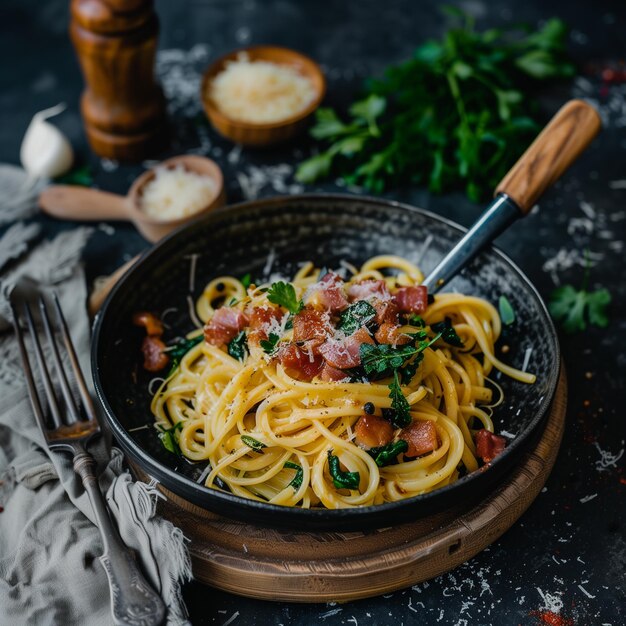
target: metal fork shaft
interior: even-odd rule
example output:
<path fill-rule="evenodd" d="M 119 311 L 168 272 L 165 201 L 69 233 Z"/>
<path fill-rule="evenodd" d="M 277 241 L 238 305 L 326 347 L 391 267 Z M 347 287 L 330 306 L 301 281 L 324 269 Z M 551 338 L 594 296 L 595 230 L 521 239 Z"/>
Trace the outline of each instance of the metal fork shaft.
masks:
<path fill-rule="evenodd" d="M 82 451 L 74 456 L 74 470 L 81 478 L 90 499 L 102 538 L 104 551 L 100 559 L 109 580 L 111 592 L 111 607 L 115 624 L 133 626 L 156 626 L 163 622 L 165 610 L 162 600 L 146 581 L 131 551 L 123 543 L 109 515 L 103 495 L 98 485 L 95 470 L 95 461 L 89 453 Z"/>

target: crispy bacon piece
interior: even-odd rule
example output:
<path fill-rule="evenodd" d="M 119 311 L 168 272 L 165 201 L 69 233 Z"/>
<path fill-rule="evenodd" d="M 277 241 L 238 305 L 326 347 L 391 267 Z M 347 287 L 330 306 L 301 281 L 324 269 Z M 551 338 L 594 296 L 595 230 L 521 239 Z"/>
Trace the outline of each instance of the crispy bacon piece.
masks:
<path fill-rule="evenodd" d="M 336 368 L 332 366 L 327 362 L 325 362 L 318 376 L 319 379 L 324 382 L 336 382 L 343 381 L 349 378 L 345 371 Z"/>
<path fill-rule="evenodd" d="M 327 272 L 319 282 L 311 288 L 311 293 L 307 298 L 307 303 L 317 309 L 326 310 L 333 314 L 341 311 L 348 306 L 348 301 L 345 294 L 344 283 L 342 279 L 336 274 L 332 272 Z"/>
<path fill-rule="evenodd" d="M 504 450 L 506 443 L 506 439 L 485 429 L 480 429 L 475 433 L 474 438 L 477 455 L 482 459 L 484 463 L 489 463 L 499 454 Z"/>
<path fill-rule="evenodd" d="M 278 356 L 280 362 L 288 375 L 298 380 L 309 381 L 321 371 L 324 364 L 324 360 L 319 355 L 315 355 L 311 352 L 310 354 L 301 349 L 294 343 L 290 343 L 280 349 Z"/>
<path fill-rule="evenodd" d="M 374 335 L 377 341 L 382 344 L 403 345 L 411 341 L 411 337 L 400 332 L 400 326 L 396 324 L 386 322 L 381 325 Z"/>
<path fill-rule="evenodd" d="M 158 372 L 167 366 L 169 362 L 169 357 L 164 351 L 166 347 L 164 343 L 159 337 L 147 335 L 143 340 L 141 349 L 144 357 L 143 368 L 150 372 Z"/>
<path fill-rule="evenodd" d="M 409 457 L 417 457 L 435 450 L 438 446 L 438 441 L 437 432 L 434 423 L 429 420 L 413 420 L 411 424 L 401 430 L 399 438 L 405 440 L 408 445 L 408 449 L 405 455 Z"/>
<path fill-rule="evenodd" d="M 325 342 L 332 330 L 327 314 L 318 310 L 311 308 L 306 308 L 296 315 L 293 320 L 293 338 L 294 342 L 306 342 L 307 347 L 315 348 Z"/>
<path fill-rule="evenodd" d="M 394 294 L 394 298 L 397 305 L 401 312 L 414 313 L 418 314 L 422 313 L 426 310 L 428 302 L 428 295 L 426 286 L 414 286 L 401 288 Z"/>
<path fill-rule="evenodd" d="M 375 296 L 380 300 L 388 300 L 390 296 L 387 286 L 384 280 L 364 280 L 358 283 L 350 285 L 348 289 L 348 295 L 351 302 L 362 300 L 367 300 Z"/>
<path fill-rule="evenodd" d="M 144 327 L 148 336 L 155 336 L 159 337 L 164 333 L 164 328 L 162 323 L 154 313 L 143 311 L 134 314 L 132 320 L 134 325 Z"/>
<path fill-rule="evenodd" d="M 259 345 L 260 341 L 269 339 L 267 329 L 273 320 L 280 321 L 283 316 L 283 312 L 277 307 L 263 306 L 265 307 L 255 307 L 247 311 L 249 320 L 249 327 L 250 331 L 248 335 L 248 341 L 252 344 Z"/>
<path fill-rule="evenodd" d="M 358 366 L 361 362 L 360 351 L 360 346 L 364 343 L 373 344 L 374 341 L 367 329 L 362 327 L 351 335 L 339 341 L 334 339 L 330 339 L 320 346 L 319 351 L 330 365 L 339 369 L 347 369 Z"/>
<path fill-rule="evenodd" d="M 386 445 L 392 441 L 394 432 L 392 425 L 386 420 L 381 417 L 366 414 L 360 417 L 355 426 L 356 441 L 358 445 L 365 448 L 369 448 Z"/>
<path fill-rule="evenodd" d="M 248 321 L 246 315 L 238 309 L 223 307 L 216 310 L 211 320 L 204 326 L 204 336 L 206 341 L 213 345 L 219 346 L 224 345 L 233 339 L 238 332 L 244 329 Z"/>
<path fill-rule="evenodd" d="M 378 324 L 388 323 L 397 324 L 399 320 L 398 319 L 399 311 L 398 307 L 393 300 L 376 300 L 372 303 L 377 314 L 373 320 Z"/>

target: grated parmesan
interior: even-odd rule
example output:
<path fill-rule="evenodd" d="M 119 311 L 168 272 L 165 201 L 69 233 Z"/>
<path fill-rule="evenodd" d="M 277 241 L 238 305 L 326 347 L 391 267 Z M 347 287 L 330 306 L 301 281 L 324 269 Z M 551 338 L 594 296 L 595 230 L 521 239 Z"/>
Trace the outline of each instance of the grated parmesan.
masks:
<path fill-rule="evenodd" d="M 303 111 L 315 98 L 316 92 L 312 82 L 292 67 L 265 61 L 250 61 L 247 53 L 240 53 L 235 61 L 227 62 L 224 70 L 215 77 L 209 87 L 209 96 L 220 110 L 231 119 L 245 122 L 260 123 L 273 123 L 280 122 Z"/>
<path fill-rule="evenodd" d="M 177 219 L 189 216 L 204 208 L 212 202 L 216 194 L 216 184 L 210 177 L 186 170 L 181 164 L 174 168 L 155 167 L 155 177 L 144 186 L 140 201 L 141 210 L 150 217 L 161 220 Z"/>

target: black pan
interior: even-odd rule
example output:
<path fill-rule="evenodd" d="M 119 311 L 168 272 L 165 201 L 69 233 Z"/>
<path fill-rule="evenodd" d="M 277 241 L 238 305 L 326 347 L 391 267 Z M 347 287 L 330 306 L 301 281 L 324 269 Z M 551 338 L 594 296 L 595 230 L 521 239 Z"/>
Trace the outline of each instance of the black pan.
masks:
<path fill-rule="evenodd" d="M 492 464 L 439 490 L 399 502 L 370 507 L 335 510 L 308 510 L 265 504 L 207 488 L 195 482 L 205 466 L 176 457 L 163 448 L 153 427 L 140 428 L 152 422 L 148 387 L 151 376 L 142 370 L 140 348 L 143 333 L 130 322 L 134 312 L 147 309 L 160 313 L 174 306 L 179 310 L 166 318 L 171 327 L 166 341 L 192 330 L 188 309 L 190 255 L 198 254 L 193 301 L 210 279 L 223 274 L 241 276 L 250 272 L 254 280 L 275 272 L 291 277 L 299 262 L 311 259 L 317 266 L 338 267 L 341 259 L 359 265 L 373 255 L 392 253 L 418 262 L 427 273 L 451 248 L 465 230 L 429 212 L 398 203 L 353 196 L 329 195 L 304 195 L 248 202 L 216 211 L 180 229 L 149 250 L 116 285 L 95 322 L 92 361 L 95 388 L 109 426 L 128 457 L 172 492 L 217 514 L 263 525 L 292 527 L 303 530 L 331 530 L 382 527 L 423 516 L 482 496 L 505 476 L 539 432 L 551 402 L 559 375 L 560 358 L 556 333 L 543 302 L 531 283 L 509 258 L 494 248 L 481 253 L 446 289 L 477 295 L 496 304 L 500 295 L 506 295 L 516 312 L 516 322 L 506 329 L 499 345 L 507 344 L 510 350 L 501 358 L 519 369 L 528 358 L 527 368 L 538 376 L 536 384 L 528 385 L 502 377 L 498 379 L 506 393 L 505 402 L 494 411 L 495 429 L 516 435 Z"/>

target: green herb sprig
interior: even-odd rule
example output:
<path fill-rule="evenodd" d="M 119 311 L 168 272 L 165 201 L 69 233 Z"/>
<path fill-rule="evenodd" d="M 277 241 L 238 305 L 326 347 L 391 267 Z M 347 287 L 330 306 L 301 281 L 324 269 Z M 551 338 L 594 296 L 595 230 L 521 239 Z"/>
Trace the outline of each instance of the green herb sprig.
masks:
<path fill-rule="evenodd" d="M 386 411 L 385 415 L 392 423 L 397 428 L 402 428 L 411 424 L 410 406 L 401 389 L 399 376 L 397 370 L 394 370 L 393 381 L 389 384 L 391 403 L 391 410 Z"/>
<path fill-rule="evenodd" d="M 319 108 L 311 134 L 326 149 L 300 164 L 295 177 L 301 182 L 310 183 L 328 176 L 341 175 L 349 184 L 359 184 L 376 193 L 400 183 L 426 184 L 433 193 L 463 188 L 469 198 L 476 201 L 486 197 L 518 158 L 539 130 L 536 96 L 542 83 L 572 76 L 575 68 L 566 58 L 567 28 L 559 19 L 549 19 L 539 30 L 524 32 L 521 28 L 476 30 L 472 18 L 454 9 L 452 18 L 457 21 L 439 40 L 428 41 L 419 46 L 410 60 L 388 68 L 383 78 L 368 82 L 364 98 L 351 105 L 346 121 L 330 108 Z"/>
<path fill-rule="evenodd" d="M 360 328 L 367 325 L 376 315 L 376 309 L 368 302 L 364 300 L 360 300 L 351 305 L 340 314 L 340 318 L 337 326 L 340 330 L 344 331 L 346 335 L 351 335 Z"/>
<path fill-rule="evenodd" d="M 278 343 L 280 339 L 279 335 L 275 333 L 269 333 L 267 340 L 262 340 L 259 342 L 261 347 L 267 354 L 272 355 L 275 351 Z"/>
<path fill-rule="evenodd" d="M 157 424 L 158 430 L 159 428 L 158 436 L 164 448 L 170 452 L 178 456 L 182 455 L 176 434 L 183 426 L 183 422 L 179 421 L 173 426 L 169 428 L 164 428 L 161 424 Z"/>
<path fill-rule="evenodd" d="M 359 472 L 352 472 L 342 471 L 340 468 L 339 458 L 333 454 L 333 450 L 329 450 L 327 454 L 328 457 L 329 471 L 333 481 L 334 486 L 338 489 L 358 489 L 360 480 Z"/>
<path fill-rule="evenodd" d="M 288 485 L 289 486 L 293 487 L 294 491 L 296 491 L 301 487 L 303 479 L 303 468 L 299 465 L 291 461 L 285 462 L 283 467 L 287 469 L 292 469 L 297 471 L 294 477 Z"/>
<path fill-rule="evenodd" d="M 171 359 L 171 365 L 167 376 L 168 378 L 175 372 L 184 356 L 195 346 L 203 341 L 204 336 L 201 334 L 190 339 L 185 339 L 180 341 L 172 346 L 167 348 L 166 353 Z"/>
<path fill-rule="evenodd" d="M 248 354 L 249 353 L 247 341 L 247 337 L 245 331 L 240 331 L 228 344 L 228 354 L 238 360 L 243 362 Z"/>
<path fill-rule="evenodd" d="M 250 436 L 246 435 L 241 435 L 241 440 L 245 445 L 258 452 L 267 447 L 265 444 Z"/>
<path fill-rule="evenodd" d="M 408 451 L 408 443 L 404 440 L 400 439 L 400 440 L 388 444 L 384 446 L 370 448 L 367 452 L 373 457 L 378 467 L 383 467 L 392 464 L 396 459 L 399 454 L 404 453 Z"/>
<path fill-rule="evenodd" d="M 267 292 L 267 299 L 271 302 L 285 308 L 292 314 L 297 314 L 304 306 L 302 300 L 298 300 L 296 294 L 295 289 L 291 283 L 286 283 L 282 281 L 279 281 L 272 284 Z"/>

